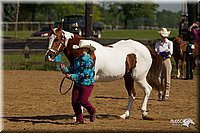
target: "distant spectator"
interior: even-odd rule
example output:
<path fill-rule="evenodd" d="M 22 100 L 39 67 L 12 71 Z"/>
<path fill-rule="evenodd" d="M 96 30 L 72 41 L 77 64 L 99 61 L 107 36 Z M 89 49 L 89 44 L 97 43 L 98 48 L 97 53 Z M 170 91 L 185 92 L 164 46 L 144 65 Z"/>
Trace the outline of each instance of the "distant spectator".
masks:
<path fill-rule="evenodd" d="M 158 54 L 162 56 L 163 60 L 162 63 L 162 67 L 159 78 L 161 83 L 162 83 L 163 87 L 162 89 L 161 87 L 158 93 L 158 100 L 167 100 L 169 98 L 171 83 L 170 85 L 171 80 L 171 76 L 172 66 L 170 58 L 173 53 L 173 42 L 167 39 L 168 36 L 170 35 L 171 31 L 167 31 L 167 29 L 166 28 L 162 28 L 160 32 L 159 30 L 159 33 L 162 39 L 161 40 L 161 41 L 156 42 L 155 46 L 155 50 Z"/>
<path fill-rule="evenodd" d="M 191 38 L 193 38 L 195 40 L 200 41 L 200 29 L 199 24 L 200 26 L 199 21 L 195 21 L 189 28 L 189 30 L 191 34 Z"/>
<path fill-rule="evenodd" d="M 186 50 L 186 59 L 185 57 L 186 61 L 186 79 L 185 77 L 186 80 L 191 79 L 193 79 L 193 69 L 192 71 L 193 63 L 193 51 L 195 48 L 195 46 L 192 42 L 192 38 L 187 45 Z"/>
<path fill-rule="evenodd" d="M 179 25 L 179 37 L 182 37 L 184 41 L 186 41 L 190 38 L 189 37 L 188 24 L 186 20 L 186 16 L 184 15 L 183 14 L 182 19 Z"/>

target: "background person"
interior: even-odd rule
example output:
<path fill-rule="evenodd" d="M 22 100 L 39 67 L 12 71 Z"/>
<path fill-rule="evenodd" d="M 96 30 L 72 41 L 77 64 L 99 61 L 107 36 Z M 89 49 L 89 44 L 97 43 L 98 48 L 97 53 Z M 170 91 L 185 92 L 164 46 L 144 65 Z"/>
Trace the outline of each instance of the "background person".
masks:
<path fill-rule="evenodd" d="M 77 47 L 73 47 L 74 49 L 79 50 L 80 54 L 80 56 L 75 59 L 73 64 L 71 64 L 69 68 L 65 67 L 65 66 L 62 62 L 61 67 L 61 71 L 65 74 L 67 78 L 72 80 L 75 82 L 74 85 L 72 92 L 72 104 L 74 112 L 75 112 L 76 120 L 75 124 L 83 124 L 84 122 L 83 114 L 81 108 L 82 105 L 85 109 L 86 108 L 90 115 L 90 122 L 92 122 L 95 120 L 96 116 L 95 117 L 96 110 L 92 104 L 88 100 L 92 92 L 94 85 L 94 74 L 95 76 L 94 67 L 94 63 L 90 56 L 89 52 L 95 50 L 95 48 L 86 42 L 83 42 L 81 40 L 79 46 L 75 45 Z"/>
<path fill-rule="evenodd" d="M 179 25 L 179 37 L 182 37 L 183 41 L 188 41 L 190 36 L 189 33 L 190 35 L 188 28 L 187 16 L 186 15 L 182 15 L 182 19 Z"/>
<path fill-rule="evenodd" d="M 192 71 L 193 65 L 193 51 L 195 48 L 195 46 L 192 42 L 192 38 L 187 45 L 186 50 L 186 59 L 185 57 L 186 63 L 186 79 L 185 77 L 186 80 L 191 79 L 193 79 L 193 69 Z"/>
<path fill-rule="evenodd" d="M 191 32 L 191 37 L 190 38 L 195 40 L 200 41 L 200 31 L 199 24 L 200 26 L 199 21 L 195 21 L 189 28 L 190 34 Z"/>
<path fill-rule="evenodd" d="M 171 75 L 172 67 L 170 58 L 173 53 L 173 42 L 167 39 L 168 36 L 170 35 L 171 31 L 167 31 L 167 29 L 166 28 L 162 28 L 159 32 L 159 33 L 161 37 L 161 41 L 156 42 L 155 46 L 155 50 L 158 54 L 162 56 L 163 60 L 162 63 L 162 67 L 159 78 L 161 83 L 162 83 L 163 87 L 162 89 L 161 87 L 158 93 L 158 96 L 159 100 L 167 100 L 169 97 L 170 89 Z"/>

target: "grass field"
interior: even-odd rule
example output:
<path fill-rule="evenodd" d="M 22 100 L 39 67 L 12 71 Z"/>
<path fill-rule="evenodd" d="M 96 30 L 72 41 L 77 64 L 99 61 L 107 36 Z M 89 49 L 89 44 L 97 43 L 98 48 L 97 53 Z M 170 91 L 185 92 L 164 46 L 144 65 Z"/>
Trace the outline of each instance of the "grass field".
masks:
<path fill-rule="evenodd" d="M 102 38 L 111 39 L 127 39 L 144 40 L 155 40 L 160 38 L 160 35 L 159 35 L 157 30 L 107 30 L 103 32 L 102 37 Z M 178 30 L 172 30 L 171 35 L 168 37 L 174 37 L 178 36 Z"/>
<path fill-rule="evenodd" d="M 54 70 L 55 63 L 50 63 L 45 61 L 45 53 L 41 52 L 36 53 L 38 54 L 32 53 L 31 52 L 29 58 L 28 62 L 24 57 L 24 54 L 21 52 L 17 52 L 15 53 L 11 53 L 13 54 L 8 53 L 4 53 L 3 58 L 4 63 L 3 61 L 4 70 L 22 70 L 26 69 L 31 70 Z M 62 61 L 66 63 L 66 65 L 69 65 L 67 58 L 62 54 Z"/>
<path fill-rule="evenodd" d="M 109 39 L 127 39 L 144 40 L 152 40 L 159 39 L 160 37 L 157 30 L 138 30 L 132 29 L 130 30 L 107 30 L 103 31 L 102 36 L 102 38 Z M 18 32 L 17 33 L 17 38 L 27 38 L 31 37 L 31 35 L 34 31 L 30 32 L 32 31 L 20 31 Z M 6 37 L 13 37 L 15 36 L 15 32 L 13 31 L 9 31 L 7 32 L 3 32 L 3 36 Z M 178 30 L 172 30 L 170 37 L 174 37 L 178 36 Z"/>

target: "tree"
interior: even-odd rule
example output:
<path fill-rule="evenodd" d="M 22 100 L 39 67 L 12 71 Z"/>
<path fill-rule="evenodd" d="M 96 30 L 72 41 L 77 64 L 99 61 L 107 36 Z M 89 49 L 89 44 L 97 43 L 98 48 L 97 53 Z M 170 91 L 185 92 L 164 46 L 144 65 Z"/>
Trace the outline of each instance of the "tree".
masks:
<path fill-rule="evenodd" d="M 181 11 L 179 12 L 178 13 L 166 10 L 162 10 L 162 11 L 157 13 L 157 26 L 161 27 L 172 28 L 178 28 L 179 26 L 179 22 L 181 19 Z"/>
<path fill-rule="evenodd" d="M 16 14 L 17 8 L 17 4 L 13 4 L 12 2 L 12 4 L 4 3 L 3 6 L 3 19 L 4 21 L 13 22 L 16 20 Z"/>
<path fill-rule="evenodd" d="M 114 14 L 112 15 L 120 13 L 121 14 L 120 18 L 124 23 L 125 28 L 129 27 L 127 26 L 130 25 L 136 25 L 140 24 L 144 25 L 145 23 L 143 18 L 154 19 L 155 13 L 155 12 L 159 6 L 157 4 L 151 3 L 113 3 L 115 4 L 111 3 L 109 7 L 110 12 L 111 12 Z M 137 21 L 138 20 L 140 21 Z"/>
<path fill-rule="evenodd" d="M 61 21 L 61 20 L 65 15 L 78 14 L 84 14 L 84 9 L 85 7 L 84 3 L 79 3 L 72 4 L 64 3 L 33 3 L 29 4 L 25 3 L 21 3 L 20 6 L 20 12 L 19 21 Z"/>

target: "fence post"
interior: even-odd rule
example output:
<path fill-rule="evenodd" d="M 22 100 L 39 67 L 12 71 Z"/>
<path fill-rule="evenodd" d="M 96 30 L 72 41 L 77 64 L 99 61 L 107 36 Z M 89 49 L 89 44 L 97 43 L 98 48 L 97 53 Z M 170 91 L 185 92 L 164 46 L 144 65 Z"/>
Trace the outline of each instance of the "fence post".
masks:
<path fill-rule="evenodd" d="M 19 1 L 17 1 L 17 5 L 16 18 L 15 31 L 15 37 L 17 37 L 17 35 L 18 23 L 17 24 L 18 20 L 19 12 L 19 8 L 20 4 L 19 6 Z"/>

